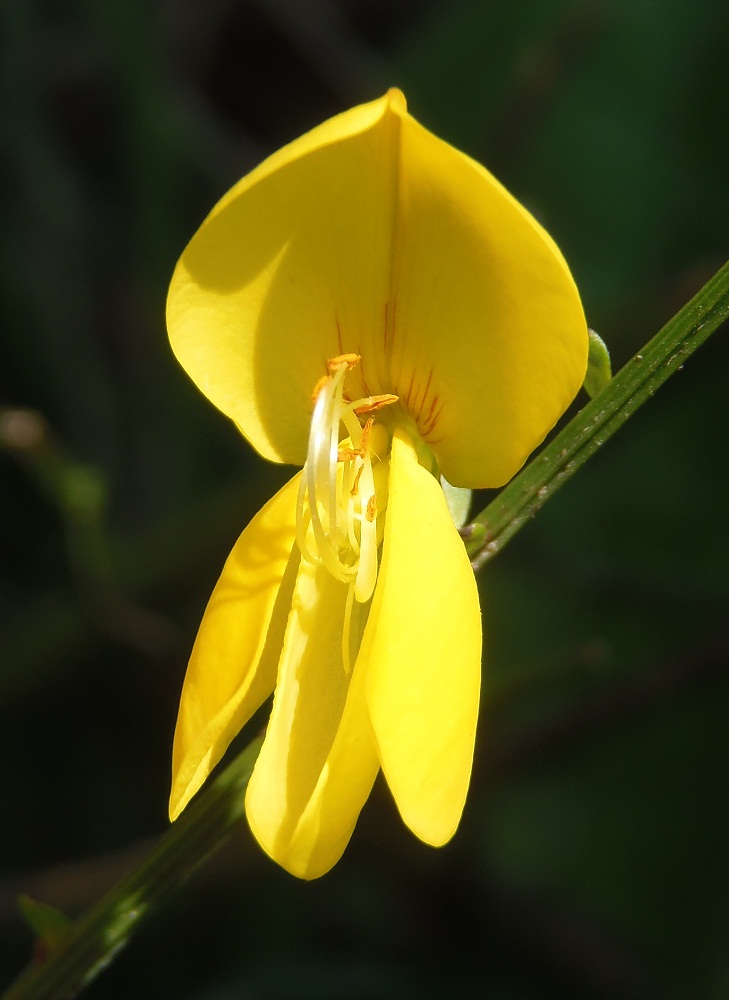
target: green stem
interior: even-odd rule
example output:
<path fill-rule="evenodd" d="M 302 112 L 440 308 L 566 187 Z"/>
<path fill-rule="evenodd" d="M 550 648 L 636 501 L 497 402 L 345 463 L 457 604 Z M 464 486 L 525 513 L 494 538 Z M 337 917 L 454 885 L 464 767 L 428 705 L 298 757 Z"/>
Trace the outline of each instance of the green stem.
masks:
<path fill-rule="evenodd" d="M 256 740 L 208 787 L 162 839 L 142 865 L 119 882 L 97 905 L 75 923 L 71 932 L 49 954 L 42 964 L 31 966 L 0 1000 L 47 1000 L 75 994 L 123 948 L 144 917 L 156 907 L 204 861 L 235 829 L 244 815 L 244 792 L 261 743 Z M 476 518 L 470 545 L 476 569 L 493 556 L 587 459 L 593 454 L 729 315 L 729 261 L 639 354 L 638 353 L 596 398 L 584 408 L 539 456 Z M 475 541 L 478 528 L 486 533 L 486 542 L 479 548 Z"/>
<path fill-rule="evenodd" d="M 31 965 L 3 995 L 2 1000 L 52 1000 L 75 995 L 123 949 L 141 921 L 184 881 L 227 839 L 243 819 L 245 790 L 261 745 L 261 738 L 256 738 L 220 775 L 168 831 L 138 868 L 120 880 L 114 888 L 74 924 L 69 934 L 50 952 L 42 963 Z"/>
<path fill-rule="evenodd" d="M 729 260 L 707 283 L 611 381 L 605 389 L 582 409 L 534 460 L 501 491 L 494 501 L 473 519 L 468 547 L 475 571 L 504 548 L 507 543 L 575 473 L 675 371 L 680 369 L 686 360 L 729 316 Z"/>

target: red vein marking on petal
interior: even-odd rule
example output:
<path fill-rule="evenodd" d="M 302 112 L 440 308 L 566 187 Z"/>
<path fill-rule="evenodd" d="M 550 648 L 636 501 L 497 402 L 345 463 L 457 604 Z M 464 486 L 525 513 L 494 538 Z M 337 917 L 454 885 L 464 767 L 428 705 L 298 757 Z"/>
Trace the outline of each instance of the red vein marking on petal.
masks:
<path fill-rule="evenodd" d="M 429 439 L 437 425 L 439 419 L 444 409 L 445 403 L 440 401 L 439 394 L 436 393 L 431 404 L 424 426 L 421 426 L 421 433 L 424 439 L 432 444 L 434 442 Z"/>
<path fill-rule="evenodd" d="M 445 401 L 442 401 L 434 414 L 430 423 L 429 429 L 428 433 L 432 433 L 437 425 L 440 418 L 445 408 Z"/>
<path fill-rule="evenodd" d="M 423 409 L 429 392 L 434 370 L 432 365 L 424 388 L 423 393 L 417 408 L 417 412 L 414 414 L 416 422 L 419 422 L 421 418 Z"/>
<path fill-rule="evenodd" d="M 439 394 L 435 393 L 431 402 L 431 404 L 425 418 L 426 425 L 429 424 L 433 416 L 435 409 L 439 402 Z"/>
<path fill-rule="evenodd" d="M 438 419 L 443 411 L 443 407 L 441 407 L 432 423 L 428 428 L 423 435 L 423 438 L 430 444 L 434 444 L 435 441 L 442 441 L 443 437 L 433 438 L 433 432 L 438 425 Z"/>
<path fill-rule="evenodd" d="M 383 344 L 383 352 L 385 356 L 392 353 L 394 347 L 395 335 L 396 313 L 396 301 L 391 302 L 386 301 L 384 305 Z"/>
<path fill-rule="evenodd" d="M 365 363 L 363 357 L 360 361 L 359 370 L 360 379 L 362 387 L 364 391 L 363 395 L 368 396 L 375 395 L 369 390 L 367 379 L 365 373 Z"/>
<path fill-rule="evenodd" d="M 414 371 L 411 374 L 409 385 L 407 390 L 403 397 L 408 409 L 412 412 L 411 402 L 414 386 L 415 375 Z"/>

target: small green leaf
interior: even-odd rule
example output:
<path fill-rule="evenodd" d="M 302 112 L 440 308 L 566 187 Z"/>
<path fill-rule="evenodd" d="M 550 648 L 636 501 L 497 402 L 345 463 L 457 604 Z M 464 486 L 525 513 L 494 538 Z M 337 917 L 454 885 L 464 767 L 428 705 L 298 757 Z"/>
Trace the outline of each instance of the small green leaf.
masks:
<path fill-rule="evenodd" d="M 65 939 L 72 929 L 72 920 L 56 908 L 44 903 L 36 901 L 25 895 L 21 895 L 18 899 L 19 907 L 26 921 L 42 943 L 48 950 L 52 950 L 60 944 Z"/>

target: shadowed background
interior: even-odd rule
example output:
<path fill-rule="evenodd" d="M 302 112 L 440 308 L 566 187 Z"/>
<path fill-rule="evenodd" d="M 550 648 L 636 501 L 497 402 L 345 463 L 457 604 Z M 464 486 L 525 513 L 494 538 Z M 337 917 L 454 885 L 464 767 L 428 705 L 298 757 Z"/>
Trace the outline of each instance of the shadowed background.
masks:
<path fill-rule="evenodd" d="M 484 162 L 552 233 L 574 270 L 590 322 L 608 342 L 618 369 L 726 259 L 729 229 L 727 89 L 729 14 L 707 0 L 522 3 L 406 0 L 5 0 L 0 6 L 0 130 L 3 222 L 0 237 L 0 986 L 9 981 L 30 957 L 32 937 L 18 915 L 14 897 L 22 891 L 75 915 L 112 884 L 165 828 L 171 740 L 186 658 L 210 589 L 237 533 L 291 471 L 264 464 L 195 389 L 170 355 L 163 318 L 167 282 L 179 253 L 217 197 L 269 152 L 337 111 L 399 85 L 422 124 Z M 487 651 L 484 703 L 471 796 L 457 838 L 440 852 L 421 845 L 402 827 L 385 787 L 378 785 L 341 864 L 319 883 L 299 883 L 267 861 L 244 830 L 155 918 L 87 993 L 88 997 L 310 998 L 722 998 L 729 995 L 729 621 L 726 393 L 729 345 L 720 331 L 480 576 Z"/>

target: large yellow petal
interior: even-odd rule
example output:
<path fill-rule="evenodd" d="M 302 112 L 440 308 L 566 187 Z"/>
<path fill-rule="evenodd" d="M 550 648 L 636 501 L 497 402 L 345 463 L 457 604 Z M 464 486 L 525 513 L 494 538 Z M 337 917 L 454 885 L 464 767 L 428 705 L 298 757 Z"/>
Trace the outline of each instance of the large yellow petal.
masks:
<path fill-rule="evenodd" d="M 268 459 L 303 465 L 310 414 L 312 389 L 324 372 L 326 359 L 341 353 L 365 350 L 364 374 L 371 392 L 378 391 L 366 352 L 369 339 L 382 328 L 389 287 L 395 181 L 396 118 L 389 107 L 403 98 L 397 92 L 339 115 L 274 154 L 232 188 L 211 213 L 187 247 L 175 270 L 169 293 L 167 313 L 171 343 L 180 362 L 209 399 L 236 422 L 255 448 Z"/>
<path fill-rule="evenodd" d="M 281 660 L 273 708 L 262 748 L 247 789 L 246 812 L 252 832 L 265 851 L 292 874 L 313 879 L 328 871 L 339 859 L 350 838 L 361 809 L 368 796 L 379 767 L 365 705 L 362 673 L 357 663 L 348 675 L 342 663 L 342 632 L 348 586 L 334 579 L 325 568 L 301 562 Z M 351 643 L 357 647 L 363 626 L 364 607 L 354 604 Z"/>
<path fill-rule="evenodd" d="M 363 361 L 350 377 L 350 396 L 391 391 L 400 396 L 407 423 L 434 448 L 446 479 L 458 486 L 496 486 L 511 477 L 561 414 L 583 381 L 587 355 L 587 332 L 578 294 L 563 258 L 549 236 L 485 169 L 420 126 L 407 112 L 403 96 L 394 90 L 383 98 L 339 115 L 279 151 L 236 185 L 215 208 L 186 249 L 173 276 L 168 301 L 168 325 L 175 354 L 205 394 L 232 418 L 265 458 L 303 463 L 313 387 L 323 372 L 326 359 L 344 351 L 360 353 Z"/>
<path fill-rule="evenodd" d="M 414 448 L 406 435 L 399 431 L 394 436 L 381 570 L 359 657 L 367 672 L 367 701 L 383 772 L 405 823 L 423 840 L 438 847 L 452 837 L 460 819 L 470 778 L 479 699 L 481 658 L 481 619 L 475 579 L 462 542 L 455 529 L 438 481 L 418 464 Z"/>
<path fill-rule="evenodd" d="M 295 515 L 299 473 L 253 518 L 234 546 L 208 604 L 193 649 L 183 687 L 173 748 L 173 778 L 170 802 L 170 817 L 175 820 L 222 756 L 235 735 L 273 690 L 299 557 L 295 541 Z"/>
<path fill-rule="evenodd" d="M 432 445 L 446 480 L 460 487 L 499 486 L 511 477 L 558 419 L 582 384 L 587 362 L 588 336 L 578 293 L 561 254 L 548 234 L 482 166 L 433 135 L 396 107 L 400 130 L 397 212 L 390 311 L 396 318 L 390 334 L 390 391 L 399 395 L 425 440 Z"/>

